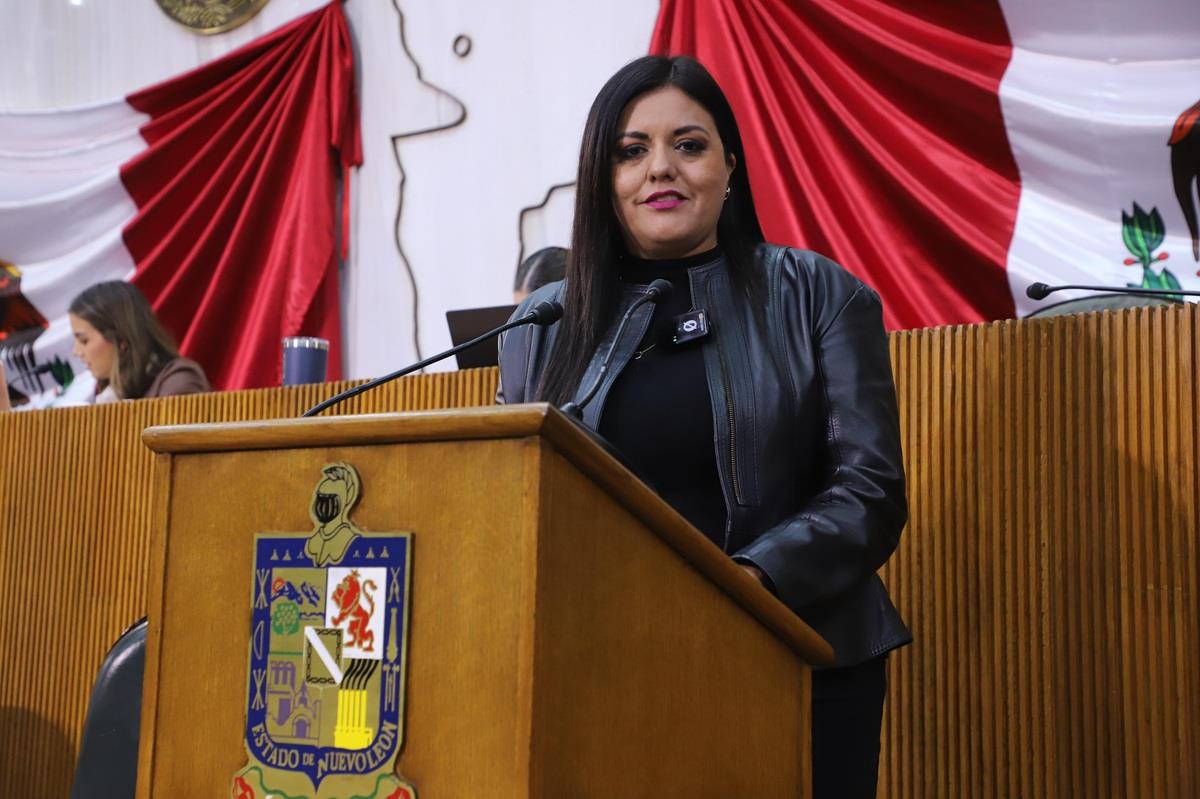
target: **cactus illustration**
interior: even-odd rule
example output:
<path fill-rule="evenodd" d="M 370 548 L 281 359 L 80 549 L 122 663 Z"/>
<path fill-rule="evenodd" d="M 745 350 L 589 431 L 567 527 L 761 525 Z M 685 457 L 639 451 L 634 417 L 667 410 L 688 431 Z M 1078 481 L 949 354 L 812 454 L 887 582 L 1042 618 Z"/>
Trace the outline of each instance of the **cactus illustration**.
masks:
<path fill-rule="evenodd" d="M 50 373 L 56 382 L 64 389 L 70 385 L 75 377 L 74 372 L 69 362 L 63 360 L 56 355 L 49 365 Z"/>
<path fill-rule="evenodd" d="M 1164 267 L 1157 274 L 1153 268 L 1154 263 L 1167 260 L 1169 256 L 1168 252 L 1155 253 L 1156 249 L 1162 245 L 1165 237 L 1165 230 L 1161 214 L 1155 206 L 1148 213 L 1135 201 L 1132 214 L 1122 211 L 1122 233 L 1125 246 L 1133 257 L 1124 259 L 1125 265 L 1132 266 L 1140 264 L 1143 272 L 1141 283 L 1128 283 L 1128 287 L 1154 289 L 1182 289 L 1180 282 L 1170 270 Z"/>

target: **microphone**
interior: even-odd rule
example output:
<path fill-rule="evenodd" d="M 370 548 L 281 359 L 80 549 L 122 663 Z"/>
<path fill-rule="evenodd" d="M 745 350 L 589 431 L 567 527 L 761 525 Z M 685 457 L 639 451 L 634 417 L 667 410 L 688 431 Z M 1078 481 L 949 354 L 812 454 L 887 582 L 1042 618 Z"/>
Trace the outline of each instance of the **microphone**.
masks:
<path fill-rule="evenodd" d="M 621 319 L 607 353 L 601 363 L 599 371 L 592 384 L 578 403 L 571 401 L 562 405 L 559 410 L 577 420 L 582 420 L 583 409 L 591 400 L 598 391 L 608 370 L 623 332 L 636 310 L 647 303 L 656 303 L 669 296 L 674 286 L 667 280 L 659 278 L 651 282 L 647 292 L 636 300 L 627 310 Z"/>
<path fill-rule="evenodd" d="M 563 316 L 563 307 L 559 302 L 551 300 L 537 303 L 525 314 L 475 338 L 432 356 L 412 365 L 344 391 L 310 408 L 302 414 L 301 418 L 312 417 L 330 407 L 378 386 L 414 372 L 483 342 L 513 328 L 529 324 L 547 326 L 556 322 Z"/>
<path fill-rule="evenodd" d="M 1148 289 L 1136 287 L 1116 287 L 1081 285 L 1068 285 L 1050 286 L 1044 283 L 1037 282 L 1027 286 L 1026 293 L 1029 298 L 1040 301 L 1050 294 L 1058 291 L 1072 289 L 1149 296 L 1159 296 L 1176 298 L 1180 296 L 1200 296 L 1200 291 L 1190 291 L 1179 289 Z"/>

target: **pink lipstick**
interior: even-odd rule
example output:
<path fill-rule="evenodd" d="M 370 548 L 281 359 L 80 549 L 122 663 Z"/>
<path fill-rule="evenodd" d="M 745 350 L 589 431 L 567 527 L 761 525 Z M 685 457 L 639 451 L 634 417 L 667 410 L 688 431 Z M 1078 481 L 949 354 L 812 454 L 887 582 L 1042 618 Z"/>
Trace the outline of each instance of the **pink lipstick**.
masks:
<path fill-rule="evenodd" d="M 667 191 L 653 193 L 646 199 L 645 204 L 657 210 L 667 210 L 675 208 L 682 204 L 685 200 L 680 194 L 674 191 Z"/>

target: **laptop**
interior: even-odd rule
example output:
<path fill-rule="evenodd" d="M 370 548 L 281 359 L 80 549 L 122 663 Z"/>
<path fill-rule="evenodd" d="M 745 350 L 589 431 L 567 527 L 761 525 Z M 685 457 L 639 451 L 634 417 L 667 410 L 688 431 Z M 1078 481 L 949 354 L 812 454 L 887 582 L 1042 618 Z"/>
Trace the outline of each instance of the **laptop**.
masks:
<path fill-rule="evenodd" d="M 507 322 L 516 308 L 516 304 L 499 306 L 447 311 L 446 318 L 453 345 L 457 346 L 481 335 Z M 497 336 L 456 354 L 458 369 L 498 366 L 498 349 Z"/>

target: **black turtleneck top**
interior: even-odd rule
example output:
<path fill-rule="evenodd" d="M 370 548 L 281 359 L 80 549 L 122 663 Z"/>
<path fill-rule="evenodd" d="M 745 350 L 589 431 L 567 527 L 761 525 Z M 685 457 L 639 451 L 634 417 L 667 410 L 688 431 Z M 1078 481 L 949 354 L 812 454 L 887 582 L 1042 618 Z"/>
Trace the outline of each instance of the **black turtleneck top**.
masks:
<path fill-rule="evenodd" d="M 717 469 L 712 411 L 701 348 L 708 338 L 680 345 L 672 343 L 676 317 L 694 309 L 688 277 L 688 269 L 709 265 L 723 257 L 718 248 L 685 259 L 645 260 L 625 257 L 619 265 L 622 282 L 647 284 L 659 277 L 670 281 L 674 291 L 657 305 L 646 333 L 632 359 L 617 378 L 607 396 L 599 423 L 599 432 L 625 456 L 663 498 L 720 548 L 725 546 L 726 508 Z"/>

